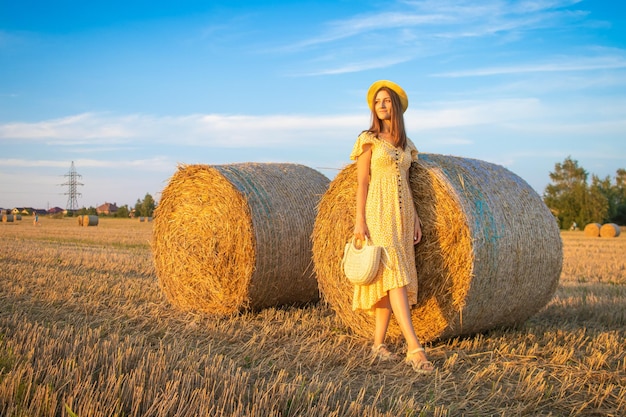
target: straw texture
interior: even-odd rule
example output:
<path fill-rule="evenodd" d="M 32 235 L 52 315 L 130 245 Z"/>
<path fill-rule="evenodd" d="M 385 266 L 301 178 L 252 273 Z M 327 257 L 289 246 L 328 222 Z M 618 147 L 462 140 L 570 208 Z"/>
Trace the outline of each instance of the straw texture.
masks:
<path fill-rule="evenodd" d="M 163 191 L 161 200 L 155 212 L 153 230 L 153 251 L 156 271 L 162 288 L 171 303 L 183 309 L 219 314 L 231 314 L 246 309 L 257 309 L 286 304 L 298 304 L 319 300 L 319 293 L 313 269 L 311 235 L 320 198 L 327 188 L 329 180 L 317 171 L 298 164 L 272 164 L 246 163 L 225 165 L 180 165 Z"/>
<path fill-rule="evenodd" d="M 562 266 L 562 244 L 556 220 L 537 193 L 519 177 L 502 167 L 478 160 L 431 154 L 421 154 L 418 162 L 413 164 L 410 171 L 410 181 L 418 213 L 423 223 L 423 240 L 416 248 L 416 266 L 418 277 L 418 303 L 412 310 L 413 323 L 420 339 L 426 341 L 483 331 L 499 326 L 507 326 L 523 322 L 546 304 L 556 289 Z M 352 286 L 343 275 L 340 266 L 344 244 L 351 238 L 354 225 L 356 185 L 356 164 L 351 164 L 343 169 L 331 183 L 321 202 L 313 233 L 313 259 L 322 297 L 335 311 L 344 324 L 357 334 L 370 338 L 374 329 L 374 317 L 362 312 L 352 312 Z M 399 327 L 393 320 L 388 333 L 392 339 L 400 337 Z"/>
<path fill-rule="evenodd" d="M 621 231 L 618 225 L 613 223 L 605 223 L 600 229 L 600 236 L 603 237 L 617 237 L 619 236 Z"/>
<path fill-rule="evenodd" d="M 584 234 L 587 236 L 594 237 L 599 237 L 600 235 L 601 225 L 598 223 L 590 223 L 585 226 L 584 230 Z"/>

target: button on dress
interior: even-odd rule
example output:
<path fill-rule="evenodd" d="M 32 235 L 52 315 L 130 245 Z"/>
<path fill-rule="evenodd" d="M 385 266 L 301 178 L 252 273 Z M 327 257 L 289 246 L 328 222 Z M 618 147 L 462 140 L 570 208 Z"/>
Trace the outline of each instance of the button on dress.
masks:
<path fill-rule="evenodd" d="M 370 240 L 372 244 L 385 247 L 388 253 L 383 253 L 383 262 L 374 281 L 369 285 L 354 285 L 353 310 L 365 310 L 373 314 L 373 306 L 392 289 L 407 286 L 409 305 L 417 304 L 417 278 L 413 237 L 415 215 L 412 195 L 408 180 L 408 174 L 411 163 L 418 159 L 418 152 L 414 144 L 407 138 L 406 149 L 398 148 L 368 132 L 364 132 L 358 137 L 349 158 L 355 160 L 362 154 L 364 145 L 371 144 L 372 153 L 370 167 L 370 179 L 365 210 L 366 223 L 370 233 Z"/>

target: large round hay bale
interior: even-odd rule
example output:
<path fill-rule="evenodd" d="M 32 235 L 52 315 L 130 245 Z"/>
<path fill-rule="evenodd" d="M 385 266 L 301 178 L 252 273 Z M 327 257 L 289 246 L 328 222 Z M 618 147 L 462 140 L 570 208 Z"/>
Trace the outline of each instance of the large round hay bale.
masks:
<path fill-rule="evenodd" d="M 22 219 L 22 218 L 21 214 L 17 214 L 16 216 L 15 214 L 15 220 L 17 221 L 21 221 Z"/>
<path fill-rule="evenodd" d="M 83 221 L 84 217 L 83 215 L 78 215 L 77 218 L 78 226 L 82 226 L 83 225 Z"/>
<path fill-rule="evenodd" d="M 423 239 L 416 247 L 416 266 L 418 277 L 418 302 L 412 311 L 413 324 L 420 339 L 426 341 L 483 331 L 496 327 L 513 325 L 523 322 L 545 305 L 556 290 L 562 266 L 562 243 L 557 222 L 538 194 L 523 180 L 503 167 L 478 160 L 431 154 L 421 154 L 418 162 L 413 164 L 410 171 L 410 181 L 419 216 L 423 223 Z M 354 332 L 365 337 L 371 337 L 375 326 L 374 316 L 352 310 L 353 287 L 343 275 L 340 264 L 345 243 L 352 237 L 355 216 L 356 164 L 351 164 L 342 170 L 331 183 L 321 202 L 313 233 L 313 258 L 322 297 L 335 311 L 340 320 Z M 402 336 L 394 320 L 387 334 L 393 339 Z"/>
<path fill-rule="evenodd" d="M 3 214 L 2 217 L 2 221 L 3 223 L 14 222 L 14 215 L 12 214 Z"/>
<path fill-rule="evenodd" d="M 170 302 L 182 309 L 201 311 L 216 314 L 229 314 L 248 309 L 255 309 L 288 304 L 299 304 L 319 300 L 319 294 L 312 264 L 312 245 L 310 240 L 319 201 L 329 182 L 327 178 L 313 169 L 298 164 L 262 163 L 244 163 L 224 165 L 180 165 L 165 188 L 154 216 L 153 251 L 156 270 L 160 285 Z"/>
<path fill-rule="evenodd" d="M 587 236 L 594 237 L 598 237 L 600 236 L 600 232 L 601 226 L 599 223 L 590 223 L 585 226 L 584 230 L 584 234 Z"/>
<path fill-rule="evenodd" d="M 600 236 L 603 237 L 617 237 L 619 236 L 621 231 L 619 226 L 617 224 L 611 223 L 605 223 L 600 229 Z"/>
<path fill-rule="evenodd" d="M 82 224 L 84 227 L 93 226 L 97 226 L 99 222 L 99 217 L 96 215 L 84 215 L 83 217 Z"/>

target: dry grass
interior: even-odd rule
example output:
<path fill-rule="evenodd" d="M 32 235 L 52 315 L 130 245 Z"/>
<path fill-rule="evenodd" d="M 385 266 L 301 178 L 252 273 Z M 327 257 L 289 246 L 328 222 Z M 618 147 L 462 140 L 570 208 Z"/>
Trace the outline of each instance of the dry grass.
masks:
<path fill-rule="evenodd" d="M 127 220 L 100 219 L 99 227 L 76 227 L 76 219 L 52 220 L 44 217 L 39 228 L 28 222 L 0 224 L 3 251 L 0 255 L 0 410 L 2 416 L 286 416 L 456 416 L 577 415 L 611 416 L 626 415 L 626 329 L 626 277 L 625 266 L 626 238 L 602 239 L 585 237 L 583 232 L 563 232 L 564 262 L 560 285 L 550 303 L 522 326 L 429 344 L 428 349 L 439 371 L 432 377 L 415 376 L 405 364 L 371 364 L 367 359 L 368 341 L 351 334 L 325 305 L 316 304 L 303 308 L 269 308 L 256 313 L 244 313 L 227 319 L 182 312 L 170 306 L 158 285 L 149 248 L 152 224 Z M 390 346 L 400 352 L 402 345 Z"/>

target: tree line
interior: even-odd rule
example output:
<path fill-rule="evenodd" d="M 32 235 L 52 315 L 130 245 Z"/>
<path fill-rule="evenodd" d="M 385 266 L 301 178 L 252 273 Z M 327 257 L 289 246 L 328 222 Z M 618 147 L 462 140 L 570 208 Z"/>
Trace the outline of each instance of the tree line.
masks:
<path fill-rule="evenodd" d="M 147 192 L 143 200 L 138 198 L 134 206 L 134 217 L 152 217 L 156 207 L 156 203 L 153 197 Z M 119 209 L 111 216 L 122 218 L 126 218 L 130 217 L 133 210 L 129 205 L 123 205 L 117 208 Z M 95 207 L 81 208 L 77 214 L 82 215 L 97 215 L 97 211 Z"/>
<path fill-rule="evenodd" d="M 561 229 L 571 228 L 574 224 L 581 228 L 590 223 L 614 223 L 618 225 L 626 225 L 626 170 L 622 168 L 618 169 L 614 178 L 608 176 L 603 179 L 594 174 L 591 175 L 591 182 L 589 182 L 589 173 L 569 156 L 561 163 L 556 163 L 554 171 L 549 174 L 551 182 L 545 189 L 543 196 L 544 202 L 556 217 Z"/>

